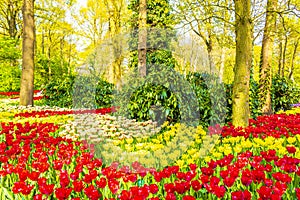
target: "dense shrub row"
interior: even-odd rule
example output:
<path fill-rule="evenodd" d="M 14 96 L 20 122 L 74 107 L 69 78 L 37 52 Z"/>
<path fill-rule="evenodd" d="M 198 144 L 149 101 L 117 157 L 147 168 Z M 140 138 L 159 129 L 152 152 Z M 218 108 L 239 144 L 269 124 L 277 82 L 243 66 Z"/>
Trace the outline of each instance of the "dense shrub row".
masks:
<path fill-rule="evenodd" d="M 88 77 L 75 77 L 73 76 L 63 80 L 55 80 L 50 82 L 45 89 L 45 95 L 47 96 L 46 103 L 51 106 L 87 108 L 97 108 L 110 107 L 112 104 L 114 85 L 102 79 L 95 79 Z M 203 73 L 190 73 L 185 77 L 197 98 L 199 104 L 198 107 L 200 115 L 200 124 L 206 126 L 231 120 L 232 108 L 232 84 L 222 84 L 218 83 L 218 79 L 211 75 Z M 181 119 L 180 112 L 181 106 L 177 96 L 168 88 L 168 85 L 160 85 L 147 83 L 135 88 L 131 95 L 126 107 L 128 116 L 139 120 L 145 120 L 154 119 L 158 121 L 167 119 L 168 121 L 177 122 Z M 295 88 L 292 82 L 286 78 L 274 77 L 272 88 L 272 107 L 274 112 L 281 110 L 286 110 L 290 108 L 290 105 L 297 102 L 299 98 L 299 89 Z M 259 108 L 258 83 L 251 79 L 250 96 L 250 103 L 251 117 L 255 118 L 261 114 Z M 191 110 L 193 113 L 195 110 Z"/>

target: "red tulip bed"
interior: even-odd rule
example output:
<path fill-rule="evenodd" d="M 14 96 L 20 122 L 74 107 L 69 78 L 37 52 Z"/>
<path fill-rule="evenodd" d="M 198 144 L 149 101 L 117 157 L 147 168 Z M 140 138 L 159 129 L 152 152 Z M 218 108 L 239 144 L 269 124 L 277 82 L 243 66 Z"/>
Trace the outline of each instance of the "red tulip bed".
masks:
<path fill-rule="evenodd" d="M 27 117 L 25 118 L 32 117 L 40 117 L 38 118 L 45 117 L 58 115 L 62 115 L 79 114 L 90 114 L 88 113 L 103 114 L 110 113 L 115 111 L 115 108 L 111 107 L 113 108 L 106 108 L 90 110 L 71 110 L 57 111 L 51 110 L 35 111 L 31 111 L 19 113 L 14 116 L 15 117 Z"/>
<path fill-rule="evenodd" d="M 175 164 L 160 169 L 143 167 L 139 162 L 133 162 L 131 166 L 121 166 L 116 161 L 109 165 L 105 164 L 102 159 L 95 156 L 93 151 L 85 141 L 67 139 L 58 135 L 61 130 L 60 125 L 47 122 L 43 123 L 31 122 L 19 123 L 15 121 L 1 123 L 0 130 L 0 199 L 32 199 L 36 200 L 49 199 L 70 199 L 74 200 L 85 199 L 95 200 L 100 199 L 140 200 L 147 199 L 155 200 L 162 199 L 172 200 L 179 199 L 187 200 L 202 199 L 222 199 L 245 200 L 256 199 L 267 200 L 288 199 L 292 200 L 300 199 L 300 114 L 275 114 L 270 116 L 262 116 L 250 121 L 250 125 L 245 128 L 235 128 L 230 124 L 222 129 L 221 136 L 209 155 L 204 158 L 200 157 L 191 164 L 183 155 L 180 159 L 184 164 L 180 166 Z M 45 117 L 55 115 L 87 113 L 90 111 L 79 111 L 75 113 L 68 111 L 33 111 L 16 114 L 17 119 L 31 117 Z M 108 114 L 112 109 L 103 109 L 97 114 Z"/>
<path fill-rule="evenodd" d="M 10 97 L 11 99 L 15 99 L 19 98 L 20 92 L 0 92 L 0 99 L 1 97 L 4 98 Z M 43 96 L 36 96 L 35 95 L 34 100 L 40 100 L 44 98 Z M 34 94 L 36 95 L 42 91 L 39 90 L 34 90 Z"/>

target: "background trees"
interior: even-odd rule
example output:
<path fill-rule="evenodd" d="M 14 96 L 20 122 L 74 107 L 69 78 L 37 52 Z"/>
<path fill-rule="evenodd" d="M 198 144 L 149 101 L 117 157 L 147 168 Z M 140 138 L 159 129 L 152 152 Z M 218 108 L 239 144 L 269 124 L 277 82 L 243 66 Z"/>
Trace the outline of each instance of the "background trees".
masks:
<path fill-rule="evenodd" d="M 157 37 L 180 40 L 180 34 L 187 34 L 191 36 L 193 43 L 202 46 L 208 56 L 209 63 L 204 71 L 210 72 L 212 68 L 216 68 L 220 83 L 229 84 L 228 89 L 234 94 L 229 102 L 229 106 L 233 100 L 233 120 L 236 125 L 246 125 L 249 112 L 255 117 L 260 113 L 269 113 L 274 112 L 292 102 L 291 98 L 286 98 L 280 103 L 274 102 L 278 95 L 287 94 L 283 92 L 274 91 L 280 87 L 279 81 L 285 81 L 286 85 L 296 85 L 300 83 L 299 28 L 299 0 L 275 0 L 246 2 L 227 0 L 220 1 L 212 0 L 193 0 L 169 1 L 147 0 L 147 9 L 146 24 L 147 28 L 157 28 L 168 29 L 165 35 Z M 96 73 L 96 63 L 93 59 L 93 50 L 109 38 L 115 38 L 131 29 L 138 29 L 139 12 L 143 1 L 136 0 L 126 1 L 109 0 L 99 1 L 94 0 L 78 1 L 48 0 L 35 0 L 35 14 L 34 12 L 36 29 L 34 38 L 35 42 L 34 61 L 35 68 L 34 75 L 34 89 L 42 89 L 51 83 L 75 76 L 77 68 L 86 63 L 88 57 L 90 62 L 89 67 L 99 76 L 117 86 L 122 76 L 130 69 L 137 69 L 138 63 L 138 55 L 136 50 L 129 55 L 120 55 L 121 44 L 114 42 L 112 54 L 114 58 L 113 62 L 107 66 L 101 66 L 101 73 Z M 21 37 L 26 28 L 22 26 L 22 20 L 26 21 L 21 12 L 22 2 L 14 0 L 2 0 L 0 6 L 0 91 L 20 91 L 22 43 L 26 44 L 26 37 Z M 190 72 L 202 70 L 199 63 L 183 62 L 170 51 L 171 43 L 167 42 L 162 43 L 157 39 L 147 43 L 158 48 L 147 49 L 147 64 L 162 64 L 176 69 L 185 76 Z M 138 48 L 138 35 L 134 35 L 131 43 L 133 50 Z M 185 53 L 192 55 L 199 54 L 201 49 Z M 240 10 L 240 2 L 247 6 Z M 30 51 L 23 49 L 23 56 Z M 251 110 L 247 109 L 249 100 Z M 251 84 L 247 83 L 251 76 Z M 246 19 L 241 15 L 247 14 Z M 280 90 L 285 90 L 283 85 Z"/>

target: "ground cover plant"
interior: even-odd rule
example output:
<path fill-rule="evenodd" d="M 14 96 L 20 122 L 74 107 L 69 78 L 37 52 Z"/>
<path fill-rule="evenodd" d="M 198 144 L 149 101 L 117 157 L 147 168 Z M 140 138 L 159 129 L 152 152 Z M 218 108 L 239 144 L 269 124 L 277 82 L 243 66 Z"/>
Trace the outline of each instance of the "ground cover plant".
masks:
<path fill-rule="evenodd" d="M 210 134 L 206 134 L 202 127 L 187 127 L 182 124 L 163 124 L 164 131 L 159 132 L 153 122 L 137 122 L 133 120 L 119 119 L 109 113 L 115 109 L 99 109 L 92 112 L 88 110 L 78 110 L 44 107 L 17 107 L 7 106 L 1 110 L 0 154 L 0 169 L 1 199 L 125 199 L 263 199 L 300 199 L 300 153 L 299 149 L 300 139 L 300 116 L 299 107 L 287 112 L 266 116 L 261 116 L 256 119 L 251 119 L 248 128 L 236 128 L 229 124 L 221 128 L 209 127 Z M 141 153 L 145 151 L 154 153 L 160 152 L 159 158 L 167 161 L 167 157 L 174 157 L 173 162 L 161 163 L 157 167 L 147 167 L 132 159 L 128 165 L 115 161 L 114 153 L 105 148 L 101 149 L 101 159 L 97 147 L 99 133 L 111 140 L 110 149 L 119 150 Z M 90 125 L 89 129 L 99 128 L 102 132 L 85 135 L 75 123 L 88 117 L 96 117 L 100 119 L 100 123 Z M 190 140 L 185 142 L 188 147 L 184 152 L 178 151 L 171 152 L 172 148 L 164 148 L 181 133 L 190 134 Z M 208 145 L 209 140 L 218 139 L 216 145 L 207 153 L 200 147 Z M 152 166 L 156 163 L 147 163 Z"/>

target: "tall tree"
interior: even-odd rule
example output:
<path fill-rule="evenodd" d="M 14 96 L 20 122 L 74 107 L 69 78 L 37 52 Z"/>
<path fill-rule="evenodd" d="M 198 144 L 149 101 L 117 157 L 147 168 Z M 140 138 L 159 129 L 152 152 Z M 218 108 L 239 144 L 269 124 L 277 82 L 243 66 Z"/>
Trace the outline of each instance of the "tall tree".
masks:
<path fill-rule="evenodd" d="M 276 14 L 277 0 L 268 0 L 266 9 L 266 13 L 264 31 L 262 43 L 261 55 L 260 66 L 259 86 L 260 100 L 260 104 L 261 112 L 264 114 L 268 114 L 272 113 L 271 97 L 272 75 L 272 58 L 274 38 L 276 18 Z"/>
<path fill-rule="evenodd" d="M 234 126 L 239 126 L 244 127 L 248 125 L 249 121 L 250 114 L 249 105 L 249 89 L 250 71 L 252 60 L 252 34 L 251 9 L 251 0 L 235 0 L 235 16 L 236 48 L 236 55 L 234 71 L 233 94 L 233 106 L 232 121 Z"/>
<path fill-rule="evenodd" d="M 20 101 L 20 105 L 26 106 L 29 105 L 33 105 L 34 85 L 34 58 L 35 36 L 34 13 L 34 0 L 23 0 L 23 6 L 22 10 L 23 18 L 23 29 L 22 64 L 22 74 L 21 78 Z"/>
<path fill-rule="evenodd" d="M 147 21 L 147 0 L 139 0 L 139 26 L 138 45 L 138 68 L 140 76 L 142 77 L 146 76 L 147 69 L 146 66 L 146 60 L 147 46 L 146 48 L 147 42 L 147 31 L 146 27 Z"/>

